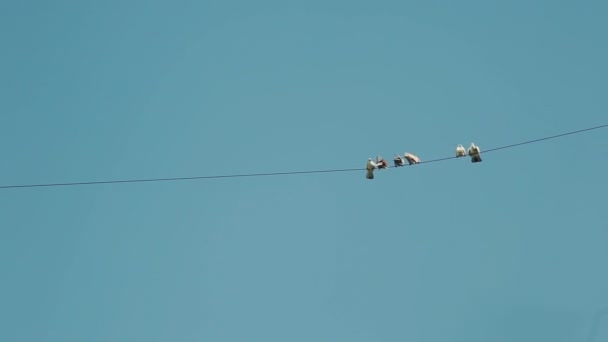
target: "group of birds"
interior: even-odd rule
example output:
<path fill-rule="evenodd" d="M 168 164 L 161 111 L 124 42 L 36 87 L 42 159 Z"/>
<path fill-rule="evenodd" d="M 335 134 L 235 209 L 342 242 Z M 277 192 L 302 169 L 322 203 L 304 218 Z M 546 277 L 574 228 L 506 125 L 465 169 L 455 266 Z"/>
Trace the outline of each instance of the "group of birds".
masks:
<path fill-rule="evenodd" d="M 456 148 L 456 157 L 459 158 L 467 155 L 471 157 L 471 162 L 476 163 L 482 161 L 480 148 L 472 142 L 467 152 L 463 146 L 459 144 Z M 374 169 L 385 169 L 389 167 L 388 161 L 379 156 L 377 156 L 375 161 L 368 157 L 366 168 L 367 172 L 366 177 L 368 179 L 374 179 Z M 397 167 L 404 166 L 406 161 L 411 165 L 420 163 L 420 158 L 413 154 L 406 152 L 403 156 L 395 155 L 394 162 L 394 166 Z"/>

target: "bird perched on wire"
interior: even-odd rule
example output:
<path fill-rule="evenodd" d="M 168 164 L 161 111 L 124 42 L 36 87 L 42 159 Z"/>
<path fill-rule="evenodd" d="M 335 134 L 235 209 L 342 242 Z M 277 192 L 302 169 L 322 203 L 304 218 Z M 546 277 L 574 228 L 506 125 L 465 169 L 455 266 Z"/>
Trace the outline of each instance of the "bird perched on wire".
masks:
<path fill-rule="evenodd" d="M 459 144 L 456 148 L 456 157 L 464 157 L 466 154 L 465 147 L 464 149 L 463 145 Z"/>
<path fill-rule="evenodd" d="M 413 154 L 409 153 L 406 152 L 404 155 L 404 159 L 405 159 L 408 161 L 409 165 L 416 164 L 420 163 L 420 161 L 419 157 Z"/>
<path fill-rule="evenodd" d="M 404 166 L 405 161 L 404 160 L 401 156 L 397 155 L 395 155 L 394 160 L 394 166 L 397 167 Z"/>
<path fill-rule="evenodd" d="M 369 179 L 374 179 L 374 170 L 375 170 L 377 166 L 375 162 L 371 159 L 373 158 L 368 158 L 368 160 L 366 166 L 367 173 L 366 174 L 366 178 Z"/>
<path fill-rule="evenodd" d="M 471 162 L 475 163 L 483 161 L 482 160 L 480 153 L 480 148 L 473 143 L 472 142 L 468 150 L 468 154 L 471 158 Z"/>
<path fill-rule="evenodd" d="M 378 169 L 385 169 L 389 167 L 389 165 L 387 161 L 381 157 L 379 156 L 377 156 L 376 159 L 376 164 Z"/>

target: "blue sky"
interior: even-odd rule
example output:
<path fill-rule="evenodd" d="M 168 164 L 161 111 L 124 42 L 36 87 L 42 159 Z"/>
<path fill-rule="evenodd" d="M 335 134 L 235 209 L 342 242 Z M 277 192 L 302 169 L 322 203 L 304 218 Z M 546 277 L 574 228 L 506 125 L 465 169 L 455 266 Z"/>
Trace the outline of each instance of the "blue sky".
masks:
<path fill-rule="evenodd" d="M 608 307 L 608 213 L 606 209 L 608 131 L 602 130 L 483 155 L 483 164 L 462 159 L 378 172 L 371 182 L 360 172 L 178 182 L 0 190 L 0 340 L 13 341 L 515 341 L 589 341 L 593 323 L 598 321 L 595 341 L 608 339 L 608 318 L 598 315 Z M 607 123 L 607 3 L 598 1 L 254 1 L 7 1 L 0 3 L 0 129 L 1 185 L 365 167 L 366 158 L 414 152 L 425 160 L 453 155 L 455 145 L 475 143 L 485 149 Z"/>

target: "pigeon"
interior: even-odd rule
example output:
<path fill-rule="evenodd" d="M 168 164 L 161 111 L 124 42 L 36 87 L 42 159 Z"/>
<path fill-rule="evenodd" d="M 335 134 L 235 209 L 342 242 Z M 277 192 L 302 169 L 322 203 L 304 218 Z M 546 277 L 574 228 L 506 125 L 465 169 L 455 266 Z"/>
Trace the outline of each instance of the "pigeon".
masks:
<path fill-rule="evenodd" d="M 465 148 L 461 145 L 459 144 L 456 148 L 456 157 L 464 157 L 466 154 Z"/>
<path fill-rule="evenodd" d="M 409 165 L 416 164 L 420 163 L 420 160 L 418 156 L 406 152 L 404 155 L 404 158 L 408 161 Z"/>
<path fill-rule="evenodd" d="M 376 164 L 378 169 L 385 169 L 389 167 L 389 165 L 387 161 L 381 157 L 379 156 L 377 156 L 376 159 Z"/>
<path fill-rule="evenodd" d="M 471 162 L 475 163 L 483 161 L 480 155 L 480 148 L 473 143 L 472 142 L 468 150 L 468 155 L 471 156 Z"/>
<path fill-rule="evenodd" d="M 367 171 L 366 178 L 369 179 L 374 179 L 374 170 L 376 167 L 376 163 L 371 159 L 373 158 L 368 158 L 368 160 L 366 166 Z"/>
<path fill-rule="evenodd" d="M 396 155 L 394 159 L 394 166 L 397 167 L 404 166 L 404 161 L 400 156 Z"/>

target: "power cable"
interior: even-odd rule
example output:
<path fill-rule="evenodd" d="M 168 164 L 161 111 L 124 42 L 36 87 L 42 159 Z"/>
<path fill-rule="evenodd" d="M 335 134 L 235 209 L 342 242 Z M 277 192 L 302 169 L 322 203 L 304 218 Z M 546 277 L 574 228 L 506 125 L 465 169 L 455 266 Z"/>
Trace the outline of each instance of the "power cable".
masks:
<path fill-rule="evenodd" d="M 30 188 L 39 187 L 49 187 L 72 186 L 108 184 L 131 183 L 154 182 L 174 181 L 197 180 L 211 179 L 232 178 L 254 177 L 273 176 L 288 175 L 344 172 L 365 171 L 367 168 L 348 168 L 346 169 L 337 169 L 317 170 L 299 171 L 281 172 L 259 173 L 223 175 L 203 176 L 166 178 L 142 179 L 120 180 L 99 181 L 39 184 L 11 185 L 0 186 L 0 189 Z M 608 127 L 608 123 L 603 125 L 597 126 L 569 132 L 527 141 L 509 145 L 502 146 L 482 151 L 483 154 L 524 145 L 532 144 L 543 141 L 581 133 L 602 128 Z M 417 164 L 425 164 L 449 160 L 459 158 L 455 156 L 423 161 Z M 403 166 L 412 166 L 416 164 Z"/>

